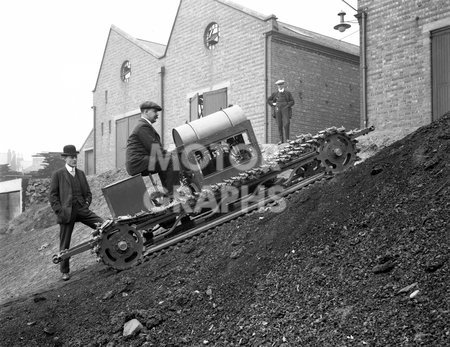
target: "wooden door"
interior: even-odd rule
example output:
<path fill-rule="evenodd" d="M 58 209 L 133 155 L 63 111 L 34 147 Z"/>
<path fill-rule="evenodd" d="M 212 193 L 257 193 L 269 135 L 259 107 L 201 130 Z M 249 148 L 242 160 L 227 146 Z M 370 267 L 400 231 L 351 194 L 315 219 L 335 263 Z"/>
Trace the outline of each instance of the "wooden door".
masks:
<path fill-rule="evenodd" d="M 203 116 L 206 116 L 227 107 L 227 88 L 223 88 L 215 91 L 207 92 L 203 94 Z"/>
<path fill-rule="evenodd" d="M 446 27 L 432 32 L 431 36 L 432 48 L 432 117 L 433 121 L 438 119 L 446 113 L 450 111 L 450 27 Z"/>

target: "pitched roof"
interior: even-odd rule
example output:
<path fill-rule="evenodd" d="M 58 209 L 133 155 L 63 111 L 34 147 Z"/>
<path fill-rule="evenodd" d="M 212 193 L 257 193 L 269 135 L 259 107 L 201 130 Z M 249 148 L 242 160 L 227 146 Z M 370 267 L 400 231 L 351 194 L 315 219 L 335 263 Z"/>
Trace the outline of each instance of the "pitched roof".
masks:
<path fill-rule="evenodd" d="M 166 47 L 166 45 L 141 39 L 137 39 L 138 42 L 147 47 L 147 49 L 149 52 L 153 52 L 153 55 L 157 57 L 162 57 L 164 54 Z"/>
<path fill-rule="evenodd" d="M 80 152 L 85 149 L 86 148 L 84 148 L 86 144 L 91 137 L 91 136 L 93 137 L 94 128 L 92 128 L 88 135 L 85 139 L 83 143 L 79 149 Z"/>
<path fill-rule="evenodd" d="M 114 25 L 111 25 L 111 31 L 115 32 L 129 41 L 152 55 L 157 58 L 161 58 L 162 55 L 161 52 L 164 52 L 166 46 L 162 44 L 157 43 L 150 41 L 135 38 L 125 32 Z"/>
<path fill-rule="evenodd" d="M 100 71 L 104 61 L 110 35 L 112 31 L 113 31 L 151 55 L 158 59 L 160 59 L 164 54 L 166 47 L 166 45 L 161 44 L 150 41 L 135 38 L 125 32 L 116 26 L 112 24 L 108 36 L 107 42 L 105 46 L 100 66 L 95 85 L 93 92 L 96 90 L 98 83 L 100 75 Z"/>
<path fill-rule="evenodd" d="M 288 36 L 307 41 L 354 55 L 359 55 L 359 46 L 336 39 L 311 31 L 286 23 L 277 20 L 278 26 L 278 32 Z M 277 19 L 276 14 L 265 15 L 228 0 L 214 0 L 218 2 L 263 21 L 267 21 L 271 19 Z"/>
<path fill-rule="evenodd" d="M 217 2 L 221 3 L 225 5 L 233 8 L 239 11 L 258 19 L 265 21 L 275 16 L 274 14 L 266 15 L 265 15 L 253 10 L 241 5 L 228 0 L 214 0 Z"/>
<path fill-rule="evenodd" d="M 339 40 L 311 31 L 304 29 L 282 22 L 278 22 L 278 31 L 283 34 L 325 46 L 331 48 L 355 55 L 359 55 L 359 46 L 346 42 Z"/>
<path fill-rule="evenodd" d="M 277 21 L 277 29 L 274 30 L 284 35 L 340 51 L 354 55 L 359 56 L 359 47 L 355 45 L 304 29 L 290 24 Z M 167 45 L 141 39 L 134 38 L 114 25 L 111 25 L 109 36 L 112 30 L 136 45 L 159 60 L 165 56 L 172 34 L 181 5 L 182 0 L 180 1 Z M 228 0 L 214 0 L 214 1 L 233 8 L 248 15 L 263 21 L 276 20 L 277 18 L 275 14 L 265 15 Z M 102 66 L 106 50 L 106 45 L 100 66 Z M 97 79 L 96 84 L 93 91 L 95 91 L 97 86 L 100 70 Z"/>

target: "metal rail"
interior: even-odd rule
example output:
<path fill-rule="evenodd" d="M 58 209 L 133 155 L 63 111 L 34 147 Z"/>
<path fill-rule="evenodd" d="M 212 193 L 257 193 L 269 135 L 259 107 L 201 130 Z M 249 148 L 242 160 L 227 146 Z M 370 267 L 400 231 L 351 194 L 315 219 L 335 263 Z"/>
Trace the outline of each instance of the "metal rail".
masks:
<path fill-rule="evenodd" d="M 153 235 L 152 242 L 142 245 L 142 235 L 136 234 L 137 243 L 131 242 L 127 234 L 121 238 L 105 244 L 109 249 L 117 251 L 117 256 L 128 254 L 128 247 L 139 247 L 138 253 L 142 256 L 138 261 L 126 264 L 118 269 L 122 269 L 127 265 L 132 266 L 149 256 L 239 217 L 274 202 L 324 178 L 331 178 L 336 173 L 342 172 L 356 160 L 355 138 L 373 131 L 374 127 L 358 130 L 356 129 L 346 133 L 344 128 L 337 129 L 333 127 L 320 132 L 315 137 L 308 134 L 292 141 L 266 164 L 213 184 L 207 189 L 193 195 L 192 200 L 200 203 L 200 214 L 191 214 L 190 219 L 194 226 L 183 225 L 182 219 L 186 214 L 171 208 L 160 214 L 143 213 L 139 215 L 129 216 L 108 221 L 95 231 L 92 239 L 68 250 L 63 251 L 53 256 L 53 262 L 57 263 L 70 256 L 91 249 L 108 265 L 115 267 L 115 258 L 101 252 L 109 232 L 115 232 L 108 227 L 116 223 L 118 227 L 129 225 L 135 230 L 141 231 L 157 225 L 171 224 L 171 227 L 158 235 Z M 250 186 L 252 193 L 244 193 L 236 200 L 228 202 L 228 197 L 221 198 L 222 188 L 231 187 Z M 219 207 L 210 209 L 205 206 L 203 211 L 201 204 L 203 193 L 207 194 L 211 193 L 216 196 Z M 271 187 L 282 187 L 281 191 L 271 192 Z M 226 212 L 219 208 L 225 205 L 229 207 Z M 283 173 L 287 173 L 289 177 L 283 177 Z"/>
<path fill-rule="evenodd" d="M 255 209 L 276 201 L 285 196 L 289 195 L 294 192 L 323 178 L 327 174 L 324 172 L 305 179 L 291 186 L 274 196 L 270 196 L 264 199 L 242 209 L 240 209 L 208 222 L 204 225 L 195 228 L 182 234 L 171 238 L 164 242 L 154 246 L 151 246 L 144 251 L 143 255 L 145 257 L 176 244 L 186 239 L 190 238 L 227 222 L 250 212 Z"/>

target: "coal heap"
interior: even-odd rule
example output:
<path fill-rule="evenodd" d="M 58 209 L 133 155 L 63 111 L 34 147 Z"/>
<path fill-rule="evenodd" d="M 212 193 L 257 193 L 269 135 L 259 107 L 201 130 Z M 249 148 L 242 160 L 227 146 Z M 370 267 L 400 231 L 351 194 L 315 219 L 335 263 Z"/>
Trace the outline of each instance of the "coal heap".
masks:
<path fill-rule="evenodd" d="M 264 209 L 231 222 L 155 257 L 130 270 L 119 272 L 97 265 L 93 266 L 83 275 L 56 289 L 43 292 L 3 308 L 0 323 L 1 345 L 129 346 L 444 346 L 450 340 L 448 288 L 449 284 L 450 156 L 450 114 L 439 120 L 416 131 L 342 174 L 315 184 L 290 196 L 276 207 Z M 140 324 L 130 336 L 124 336 L 124 325 L 135 318 Z"/>

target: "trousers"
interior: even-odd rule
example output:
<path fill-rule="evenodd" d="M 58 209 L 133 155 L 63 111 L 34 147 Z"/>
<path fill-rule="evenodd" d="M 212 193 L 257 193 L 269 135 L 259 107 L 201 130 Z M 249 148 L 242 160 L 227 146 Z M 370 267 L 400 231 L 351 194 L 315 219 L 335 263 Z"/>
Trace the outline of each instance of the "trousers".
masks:
<path fill-rule="evenodd" d="M 86 225 L 93 229 L 97 228 L 96 227 L 96 223 L 103 223 L 103 219 L 90 210 L 88 206 L 75 202 L 72 206 L 71 219 L 69 223 L 60 223 L 60 251 L 62 251 L 70 248 L 70 244 L 74 226 L 76 222 L 81 222 Z M 60 264 L 60 269 L 61 273 L 70 273 L 70 258 L 68 258 L 63 260 Z"/>
<path fill-rule="evenodd" d="M 164 187 L 168 195 L 172 196 L 175 187 L 180 184 L 180 172 L 174 168 L 174 163 L 172 159 L 168 162 L 167 167 L 162 167 L 160 163 L 156 161 L 155 167 L 153 171 L 147 171 L 147 175 L 148 174 L 158 173 L 162 186 Z"/>
<path fill-rule="evenodd" d="M 288 107 L 281 109 L 277 107 L 276 106 L 275 113 L 275 118 L 278 126 L 278 130 L 280 141 L 283 143 L 289 140 L 290 132 L 290 116 Z"/>

